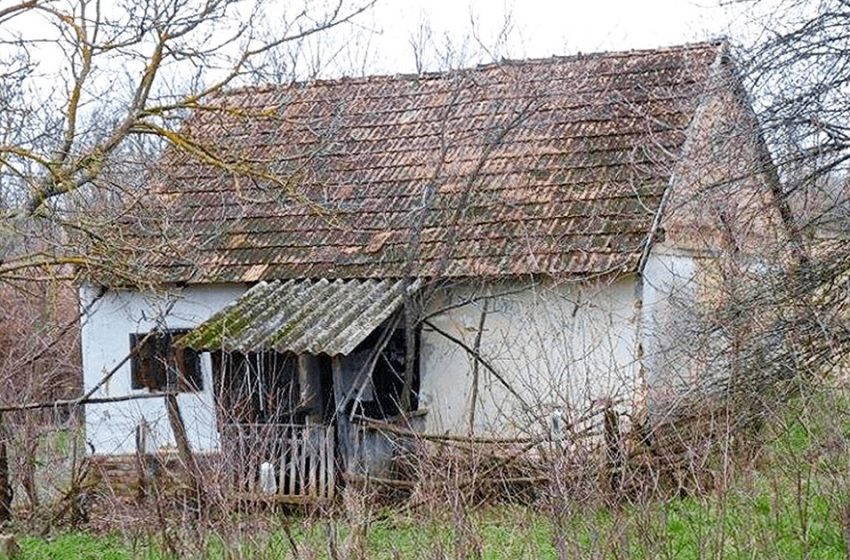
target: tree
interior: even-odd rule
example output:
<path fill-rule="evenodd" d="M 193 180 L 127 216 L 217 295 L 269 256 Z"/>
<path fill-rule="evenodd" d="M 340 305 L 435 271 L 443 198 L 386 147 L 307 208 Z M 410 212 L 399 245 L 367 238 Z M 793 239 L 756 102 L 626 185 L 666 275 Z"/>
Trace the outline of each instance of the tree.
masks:
<path fill-rule="evenodd" d="M 828 371 L 837 358 L 847 353 L 847 295 L 842 287 L 850 270 L 850 254 L 846 242 L 848 231 L 847 213 L 850 208 L 848 173 L 850 169 L 850 114 L 850 34 L 850 4 L 844 0 L 819 0 L 815 2 L 796 0 L 741 0 L 730 4 L 748 16 L 744 37 L 751 38 L 738 49 L 737 58 L 743 62 L 742 73 L 744 83 L 751 93 L 759 120 L 776 169 L 780 198 L 789 207 L 792 226 L 790 240 L 805 252 L 805 263 L 786 271 L 786 276 L 776 282 L 765 282 L 761 292 L 773 291 L 769 299 L 788 313 L 781 329 L 802 352 L 802 365 Z"/>
<path fill-rule="evenodd" d="M 104 2 L 97 0 L 29 0 L 0 7 L 0 59 L 4 68 L 0 88 L 0 204 L 3 214 L 1 283 L 19 282 L 49 271 L 50 277 L 105 269 L 127 282 L 135 280 L 120 256 L 129 249 L 119 234 L 110 237 L 110 228 L 142 194 L 137 187 L 146 181 L 146 164 L 165 148 L 203 156 L 205 162 L 250 173 L 261 172 L 231 160 L 184 134 L 179 124 L 189 111 L 219 110 L 214 96 L 233 86 L 254 83 L 268 76 L 269 67 L 279 73 L 282 59 L 296 65 L 298 48 L 305 40 L 351 22 L 371 6 L 371 0 L 349 5 L 343 0 L 296 6 L 274 0 L 155 0 Z"/>
<path fill-rule="evenodd" d="M 0 379 L 3 383 L 2 404 L 61 400 L 80 392 L 79 326 L 87 310 L 79 310 L 71 279 L 108 274 L 120 284 L 133 285 L 154 281 L 137 270 L 132 254 L 171 250 L 179 241 L 157 232 L 142 242 L 127 232 L 158 211 L 147 188 L 156 176 L 150 164 L 166 152 L 172 157 L 188 153 L 203 157 L 204 163 L 267 177 L 270 171 L 216 151 L 183 129 L 182 120 L 191 112 L 227 111 L 216 100 L 225 90 L 273 78 L 301 76 L 305 41 L 320 41 L 328 32 L 346 25 L 370 8 L 374 0 L 332 0 L 299 4 L 275 0 L 25 0 L 0 0 L 0 256 L 0 300 L 11 310 L 0 322 Z M 4 414 L 0 452 L 0 517 L 8 510 L 10 473 L 20 480 L 32 508 L 39 502 L 34 480 L 35 456 L 44 431 L 56 428 L 46 414 Z M 8 444 L 18 465 L 10 469 L 5 457 Z M 273 177 L 280 184 L 287 184 L 285 176 Z"/>

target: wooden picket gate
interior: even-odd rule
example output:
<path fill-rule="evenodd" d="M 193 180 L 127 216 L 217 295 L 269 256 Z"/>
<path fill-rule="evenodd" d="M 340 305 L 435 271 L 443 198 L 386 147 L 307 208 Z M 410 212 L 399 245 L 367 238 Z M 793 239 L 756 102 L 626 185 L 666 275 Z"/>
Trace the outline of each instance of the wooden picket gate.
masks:
<path fill-rule="evenodd" d="M 233 470 L 233 483 L 238 496 L 248 498 L 298 503 L 329 500 L 334 497 L 336 476 L 335 469 L 334 426 L 282 424 L 233 424 L 224 425 L 222 432 L 222 451 L 226 464 Z M 264 469 L 266 479 L 261 481 L 261 473 Z"/>

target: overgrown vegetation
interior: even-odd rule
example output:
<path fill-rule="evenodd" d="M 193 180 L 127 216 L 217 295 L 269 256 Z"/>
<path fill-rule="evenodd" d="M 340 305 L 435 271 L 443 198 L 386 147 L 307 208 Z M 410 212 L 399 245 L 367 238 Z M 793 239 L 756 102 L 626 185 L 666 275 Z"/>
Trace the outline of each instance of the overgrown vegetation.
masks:
<path fill-rule="evenodd" d="M 447 508 L 394 508 L 374 506 L 374 496 L 350 495 L 327 516 L 309 510 L 267 511 L 232 516 L 220 529 L 202 529 L 187 525 L 170 533 L 171 538 L 204 542 L 202 548 L 180 548 L 183 558 L 596 558 L 846 558 L 844 533 L 850 530 L 848 512 L 850 481 L 850 390 L 830 385 L 809 393 L 768 414 L 762 429 L 746 450 L 734 450 L 734 440 L 719 444 L 707 469 L 711 483 L 686 495 L 649 494 L 611 506 L 600 493 L 593 497 L 564 504 L 565 516 L 554 516 L 544 504 L 545 492 L 541 487 L 537 502 L 481 506 L 464 512 L 463 523 Z M 97 533 L 84 531 L 25 537 L 21 543 L 25 558 L 42 559 L 77 558 L 172 558 L 172 554 L 152 528 L 138 526 L 135 531 Z"/>
<path fill-rule="evenodd" d="M 424 460 L 412 467 L 411 497 L 388 505 L 376 491 L 349 485 L 343 498 L 327 506 L 281 511 L 260 507 L 237 513 L 220 506 L 214 483 L 204 488 L 190 448 L 184 444 L 180 454 L 196 487 L 180 496 L 151 484 L 143 497 L 114 496 L 102 489 L 90 493 L 79 440 L 48 425 L 76 424 L 76 414 L 94 391 L 60 409 L 55 401 L 68 393 L 78 369 L 75 292 L 69 280 L 108 273 L 127 284 L 148 284 L 144 272 L 129 266 L 131 252 L 169 253 L 178 242 L 166 230 L 150 237 L 161 242 L 140 248 L 120 235 L 97 236 L 95 229 L 111 232 L 126 210 L 116 199 L 145 200 L 146 165 L 164 146 L 210 159 L 211 166 L 290 187 L 292 177 L 249 166 L 239 155 L 216 152 L 179 134 L 186 110 L 214 110 L 203 103 L 231 85 L 282 77 L 271 68 L 259 71 L 266 54 L 278 60 L 289 45 L 297 53 L 300 40 L 348 23 L 372 4 L 331 2 L 329 11 L 293 19 L 282 36 L 249 33 L 270 4 L 259 2 L 252 18 L 241 18 L 236 1 L 162 3 L 148 0 L 128 9 L 125 26 L 86 11 L 94 3 L 78 0 L 67 14 L 45 1 L 21 3 L 0 11 L 0 24 L 37 14 L 57 27 L 44 37 L 10 33 L 5 40 L 22 51 L 4 53 L 8 67 L 0 94 L 16 110 L 1 124 L 10 140 L 0 148 L 4 227 L 0 280 L 22 292 L 0 293 L 18 316 L 18 324 L 5 323 L 3 369 L 7 377 L 0 431 L 0 515 L 19 536 L 25 558 L 554 558 L 850 558 L 850 391 L 839 378 L 848 349 L 847 164 L 850 160 L 846 90 L 850 82 L 845 29 L 850 17 L 846 2 L 823 0 L 813 10 L 802 0 L 781 1 L 793 16 L 776 28 L 771 18 L 763 19 L 765 41 L 735 53 L 778 170 L 774 198 L 784 225 L 783 235 L 752 251 L 761 261 L 777 263 L 773 284 L 762 277 L 755 291 L 741 282 L 742 272 L 753 267 L 730 234 L 721 309 L 708 324 L 689 321 L 692 331 L 725 333 L 729 347 L 706 347 L 708 361 L 729 359 L 737 407 L 715 424 L 710 438 L 677 450 L 676 465 L 640 470 L 624 489 L 596 474 L 597 456 L 583 462 L 571 440 L 556 460 L 539 462 L 523 491 L 482 501 L 469 485 L 494 469 Z M 69 61 L 69 91 L 49 101 L 29 94 L 28 76 L 41 78 L 27 44 L 48 44 Z M 144 71 L 128 90 L 138 92 L 112 112 L 92 103 L 113 87 L 112 80 L 90 77 L 114 68 L 113 50 Z M 185 62 L 200 68 L 224 66 L 224 78 L 204 87 L 202 78 L 172 87 L 154 80 Z M 222 21 L 235 27 L 234 38 L 206 52 L 193 47 Z M 792 400 L 771 390 L 779 383 L 798 383 Z M 113 117 L 112 124 L 99 122 L 99 108 Z M 722 180 L 701 194 L 730 187 Z M 251 40 L 233 47 L 244 31 Z M 476 343 L 474 361 L 484 364 Z M 57 462 L 43 452 L 54 447 Z M 45 484 L 38 471 L 52 475 Z"/>

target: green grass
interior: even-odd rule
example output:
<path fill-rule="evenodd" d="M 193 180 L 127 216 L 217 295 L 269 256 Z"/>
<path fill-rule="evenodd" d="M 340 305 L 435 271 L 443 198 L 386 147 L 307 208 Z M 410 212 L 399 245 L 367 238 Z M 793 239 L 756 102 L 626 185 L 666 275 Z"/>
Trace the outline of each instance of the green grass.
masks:
<path fill-rule="evenodd" d="M 512 558 L 555 558 L 550 531 L 542 520 L 528 519 L 526 510 L 507 508 L 492 508 L 475 515 L 474 527 L 476 538 L 482 545 L 483 559 Z M 432 522 L 423 524 L 415 519 L 388 518 L 370 524 L 365 540 L 370 559 L 410 558 L 420 554 L 427 558 L 434 558 L 440 550 L 453 557 L 455 530 L 448 522 Z M 120 560 L 133 558 L 160 559 L 169 557 L 159 550 L 140 548 L 133 554 L 132 547 L 117 536 L 100 536 L 81 532 L 61 535 L 48 540 L 31 537 L 22 539 L 23 558 L 37 560 L 92 559 Z M 248 558 L 284 558 L 292 552 L 284 533 L 271 531 L 263 535 L 247 537 L 237 546 L 228 546 L 217 540 L 208 543 L 205 558 L 228 558 L 225 549 L 237 558 L 239 553 Z M 320 558 L 328 558 L 327 527 L 319 523 L 294 528 L 293 533 L 301 550 L 318 553 Z M 342 550 L 349 532 L 344 523 L 337 523 L 337 547 Z"/>
<path fill-rule="evenodd" d="M 774 506 L 774 496 L 740 499 L 732 495 L 721 510 L 708 500 L 687 499 L 645 508 L 630 508 L 614 515 L 584 514 L 571 518 L 565 530 L 571 542 L 571 557 L 588 558 L 794 558 L 837 559 L 845 557 L 838 520 L 823 496 L 811 501 L 806 538 L 802 538 L 796 507 L 790 497 Z M 553 559 L 558 558 L 553 525 L 543 516 L 524 508 L 493 507 L 472 515 L 473 534 L 484 559 L 518 558 Z M 418 558 L 457 557 L 455 545 L 456 530 L 449 521 L 396 520 L 391 517 L 370 524 L 366 538 L 369 559 Z M 120 560 L 134 558 L 158 559 L 168 557 L 157 549 L 140 546 L 135 551 L 118 536 L 100 536 L 84 533 L 62 534 L 49 541 L 31 537 L 22 540 L 23 558 L 40 560 L 79 559 Z M 204 557 L 284 558 L 290 554 L 290 547 L 282 532 L 271 531 L 266 534 L 247 536 L 238 547 L 212 540 Z M 311 552 L 310 557 L 328 558 L 327 530 L 320 524 L 295 529 L 294 534 L 300 548 Z M 344 524 L 339 524 L 336 545 L 342 549 L 348 532 Z"/>
<path fill-rule="evenodd" d="M 20 542 L 23 558 L 35 560 L 61 560 L 68 559 L 91 560 L 125 560 L 133 557 L 128 546 L 117 537 L 103 536 L 97 536 L 85 533 L 70 533 L 60 535 L 49 540 L 32 537 L 23 538 Z"/>

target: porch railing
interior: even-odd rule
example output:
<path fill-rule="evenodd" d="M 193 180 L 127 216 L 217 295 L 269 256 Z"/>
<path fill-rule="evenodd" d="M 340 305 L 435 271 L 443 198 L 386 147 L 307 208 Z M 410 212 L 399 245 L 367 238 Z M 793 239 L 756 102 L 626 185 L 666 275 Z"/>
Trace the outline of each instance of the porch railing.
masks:
<path fill-rule="evenodd" d="M 296 502 L 329 499 L 333 499 L 335 488 L 334 426 L 281 424 L 234 424 L 225 424 L 222 430 L 221 447 L 224 459 L 233 471 L 233 482 L 238 493 L 254 497 Z"/>

